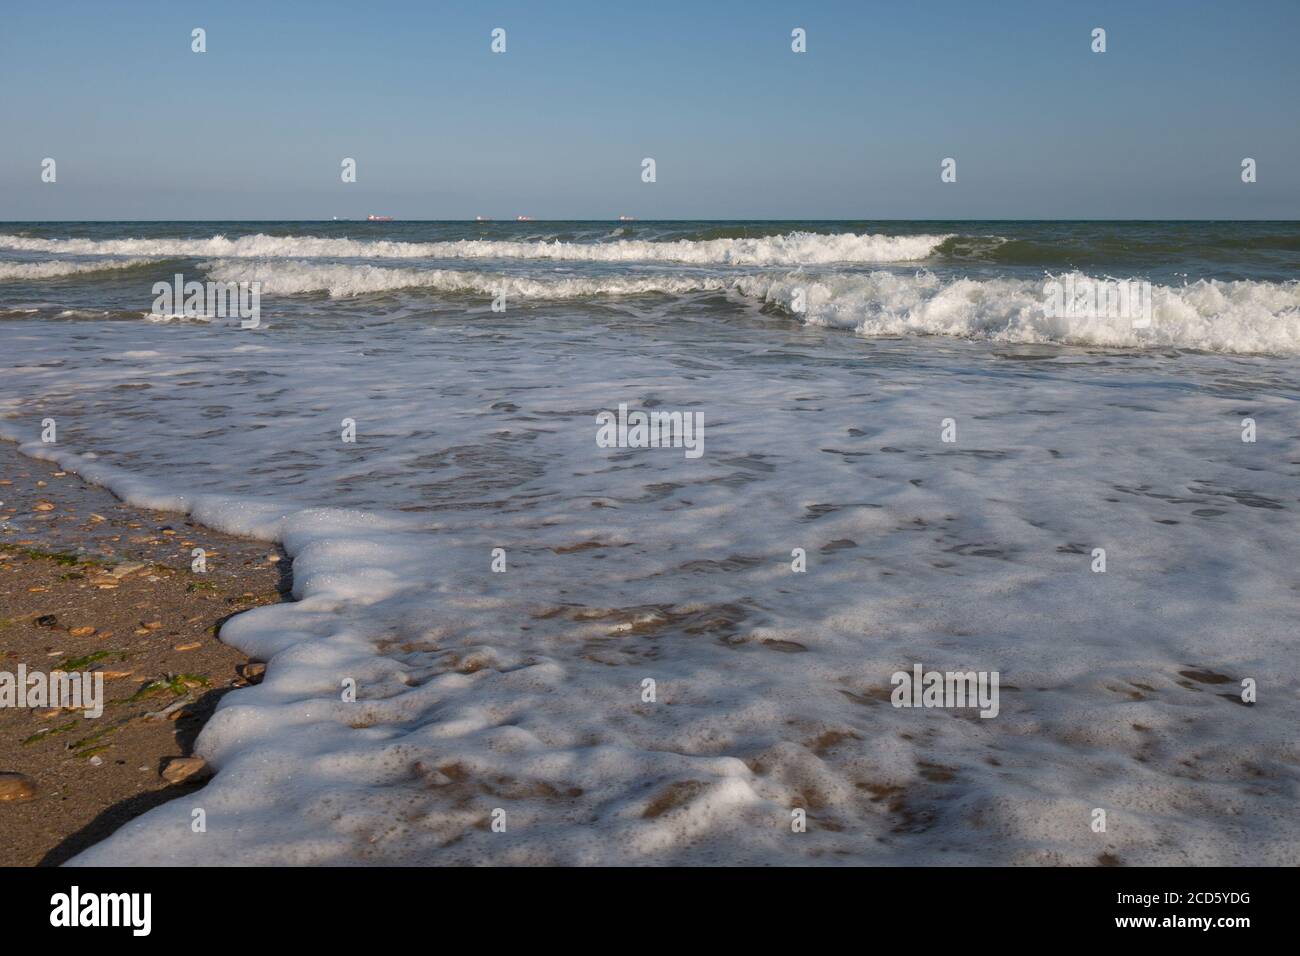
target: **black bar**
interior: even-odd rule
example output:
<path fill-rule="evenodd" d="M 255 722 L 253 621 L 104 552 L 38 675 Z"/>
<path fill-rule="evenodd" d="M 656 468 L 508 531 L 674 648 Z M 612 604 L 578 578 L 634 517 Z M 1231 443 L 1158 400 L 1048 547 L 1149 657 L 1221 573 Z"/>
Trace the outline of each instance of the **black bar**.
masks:
<path fill-rule="evenodd" d="M 0 871 L 6 928 L 19 935 L 76 932 L 108 940 L 171 946 L 199 935 L 249 940 L 260 931 L 291 933 L 295 945 L 357 943 L 414 935 L 441 947 L 462 931 L 490 933 L 482 941 L 495 947 L 503 937 L 579 940 L 609 931 L 606 941 L 639 937 L 666 941 L 665 929 L 697 925 L 760 940 L 783 927 L 796 932 L 840 927 L 870 946 L 904 930 L 913 941 L 931 931 L 951 942 L 1033 927 L 1060 935 L 1049 939 L 1062 943 L 1097 937 L 1187 940 L 1195 935 L 1228 947 L 1254 929 L 1285 929 L 1295 872 L 1278 868 L 1032 868 L 514 869 L 364 868 L 102 869 L 66 868 Z M 70 895 L 75 885 L 82 901 L 94 894 L 150 893 L 148 936 L 135 936 L 132 927 L 51 926 L 56 894 Z"/>

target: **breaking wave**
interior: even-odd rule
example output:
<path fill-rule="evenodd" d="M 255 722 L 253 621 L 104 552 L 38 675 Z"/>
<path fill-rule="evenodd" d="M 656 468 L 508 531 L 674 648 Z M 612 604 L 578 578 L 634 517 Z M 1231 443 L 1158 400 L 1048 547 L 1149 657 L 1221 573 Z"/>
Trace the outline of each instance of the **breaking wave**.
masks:
<path fill-rule="evenodd" d="M 474 239 L 433 242 L 415 242 L 314 237 L 288 237 L 259 234 L 231 239 L 221 236 L 198 239 L 160 238 L 133 238 L 102 240 L 73 238 L 57 239 L 0 235 L 0 248 L 57 254 L 102 255 L 185 256 L 220 258 L 329 258 L 530 259 L 596 262 L 666 262 L 739 266 L 793 266 L 840 262 L 875 263 L 915 261 L 927 258 L 949 236 L 941 235 L 895 236 L 796 232 L 777 236 L 664 241 L 622 240 L 600 243 L 553 241 L 507 241 Z"/>
<path fill-rule="evenodd" d="M 725 276 L 679 274 L 534 278 L 455 270 L 432 270 L 361 265 L 220 260 L 203 264 L 212 278 L 224 282 L 259 281 L 265 295 L 325 294 L 342 297 L 409 290 L 490 296 L 503 292 L 508 300 L 558 300 L 608 296 L 687 295 L 712 292 L 734 294 L 782 309 L 809 324 L 848 329 L 867 336 L 939 335 L 1017 343 L 1056 343 L 1124 348 L 1173 348 L 1232 353 L 1300 354 L 1300 282 L 1199 280 L 1182 286 L 1153 285 L 1151 325 L 1140 329 L 1125 317 L 1057 317 L 1046 314 L 1043 281 L 1008 278 L 945 278 L 926 272 L 904 275 L 884 271 L 813 276 L 796 272 Z M 1074 272 L 1078 283 L 1090 277 Z"/>
<path fill-rule="evenodd" d="M 90 262 L 76 262 L 57 260 L 32 263 L 0 262 L 0 281 L 37 280 L 48 279 L 90 273 L 128 269 L 154 264 L 159 260 L 150 258 L 136 258 L 136 259 Z"/>

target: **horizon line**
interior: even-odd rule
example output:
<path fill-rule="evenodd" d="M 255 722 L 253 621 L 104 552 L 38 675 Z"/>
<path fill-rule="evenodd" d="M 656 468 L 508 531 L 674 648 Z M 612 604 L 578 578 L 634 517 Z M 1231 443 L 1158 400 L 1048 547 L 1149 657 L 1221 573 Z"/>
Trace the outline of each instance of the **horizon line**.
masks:
<path fill-rule="evenodd" d="M 846 217 L 840 218 L 811 217 L 789 218 L 750 217 L 746 218 L 633 218 L 629 219 L 581 218 L 488 218 L 482 219 L 464 218 L 430 219 L 426 218 L 371 220 L 363 218 L 256 218 L 232 219 L 191 217 L 169 219 L 137 218 L 80 219 L 76 218 L 9 220 L 0 219 L 0 225 L 28 225 L 52 223 L 238 223 L 361 223 L 381 226 L 402 223 L 451 223 L 532 225 L 542 223 L 678 223 L 682 222 L 703 223 L 845 223 L 864 222 L 899 223 L 941 222 L 1124 223 L 1210 222 L 1219 223 L 1300 223 L 1300 217 L 1274 218 L 1165 217 L 1161 218 L 1061 217 L 978 217 L 956 218 L 933 217 L 901 218 Z"/>

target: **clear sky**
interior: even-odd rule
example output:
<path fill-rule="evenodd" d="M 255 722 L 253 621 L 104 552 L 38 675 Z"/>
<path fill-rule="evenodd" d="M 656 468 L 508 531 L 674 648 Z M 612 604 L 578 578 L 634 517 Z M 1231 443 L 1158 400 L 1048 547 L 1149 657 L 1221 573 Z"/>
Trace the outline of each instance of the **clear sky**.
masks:
<path fill-rule="evenodd" d="M 428 0 L 19 1 L 6 0 L 0 11 L 0 219 L 351 219 L 372 212 L 410 219 L 534 216 L 538 218 L 1201 218 L 1300 218 L 1300 0 L 1230 0 L 785 2 L 694 0 L 493 3 Z M 940 183 L 940 161 L 957 159 L 957 183 Z M 357 183 L 340 182 L 342 158 L 357 159 Z M 1241 183 L 1242 158 L 1257 160 L 1258 182 Z M 190 52 L 194 27 L 207 29 L 207 53 Z M 794 27 L 807 29 L 807 53 L 790 51 Z M 492 54 L 490 31 L 507 30 L 507 52 Z M 641 182 L 642 158 L 656 159 L 657 183 Z M 1090 51 L 1094 27 L 1106 29 L 1107 53 Z M 57 161 L 57 183 L 39 179 L 45 156 Z"/>

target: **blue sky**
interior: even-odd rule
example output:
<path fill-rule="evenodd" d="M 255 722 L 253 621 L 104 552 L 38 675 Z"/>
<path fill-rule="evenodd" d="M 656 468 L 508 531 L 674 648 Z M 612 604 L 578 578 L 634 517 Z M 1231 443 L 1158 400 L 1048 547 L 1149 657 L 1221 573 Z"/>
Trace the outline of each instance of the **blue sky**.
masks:
<path fill-rule="evenodd" d="M 1037 218 L 1300 218 L 1300 1 L 1032 2 L 596 2 L 217 2 L 46 2 L 5 6 L 0 39 L 0 219 L 353 218 L 375 211 L 405 219 L 533 216 L 537 218 Z M 1258 162 L 1258 183 L 1241 184 L 1239 163 L 1247 155 Z M 941 184 L 938 167 L 945 156 L 957 159 L 957 183 Z M 190 52 L 192 28 L 206 28 L 208 53 Z M 792 28 L 806 28 L 808 53 L 790 52 Z M 507 30 L 507 53 L 489 52 L 492 28 Z M 342 158 L 357 159 L 358 182 L 340 182 Z M 1090 52 L 1092 28 L 1107 29 L 1107 53 Z M 58 182 L 40 182 L 41 159 L 57 160 Z M 642 157 L 656 159 L 657 183 L 641 182 Z"/>

